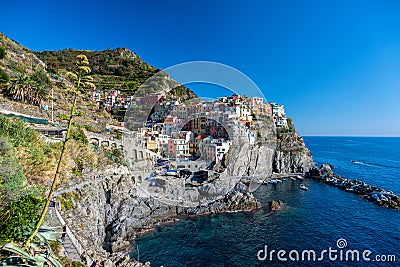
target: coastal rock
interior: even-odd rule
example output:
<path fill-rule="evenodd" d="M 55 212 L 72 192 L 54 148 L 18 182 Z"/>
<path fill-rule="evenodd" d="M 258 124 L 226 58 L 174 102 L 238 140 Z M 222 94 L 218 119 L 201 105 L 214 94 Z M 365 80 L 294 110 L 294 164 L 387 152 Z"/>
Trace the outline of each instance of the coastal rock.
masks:
<path fill-rule="evenodd" d="M 301 136 L 299 136 L 295 131 L 290 134 L 277 134 L 277 143 L 275 156 L 273 162 L 273 171 L 277 173 L 304 173 L 315 167 L 311 154 L 309 150 L 306 146 Z"/>
<path fill-rule="evenodd" d="M 272 211 L 277 211 L 281 209 L 282 207 L 282 202 L 278 200 L 279 201 L 273 200 L 269 202 L 269 209 Z"/>
<path fill-rule="evenodd" d="M 276 133 L 276 129 L 266 122 L 258 130 L 259 137 L 254 144 L 250 144 L 242 140 L 232 146 L 224 158 L 223 164 L 226 166 L 226 172 L 231 175 L 238 176 L 245 176 L 265 178 L 273 173 L 303 173 L 308 172 L 315 167 L 310 151 L 306 146 L 302 138 L 294 129 L 289 133 Z M 220 170 L 221 167 L 218 164 L 215 168 Z"/>
<path fill-rule="evenodd" d="M 319 173 L 321 176 L 328 177 L 332 177 L 334 173 L 333 172 L 332 167 L 333 169 L 333 166 L 329 164 L 324 164 L 320 167 L 319 172 Z"/>
<path fill-rule="evenodd" d="M 117 175 L 78 190 L 80 198 L 76 200 L 74 208 L 64 212 L 64 218 L 66 218 L 68 224 L 74 231 L 85 248 L 90 248 L 87 253 L 96 257 L 104 257 L 109 253 L 114 253 L 128 248 L 130 244 L 129 240 L 133 238 L 137 233 L 148 231 L 155 225 L 169 220 L 174 217 L 181 215 L 197 215 L 207 213 L 215 213 L 227 211 L 247 210 L 251 210 L 260 206 L 256 198 L 248 191 L 246 186 L 239 183 L 224 196 L 222 198 L 212 202 L 205 206 L 191 207 L 178 207 L 166 205 L 151 198 L 139 197 L 135 186 L 130 176 L 126 175 Z"/>
<path fill-rule="evenodd" d="M 379 188 L 375 186 L 372 186 L 360 181 L 347 179 L 339 175 L 335 174 L 332 170 L 333 166 L 329 164 L 323 164 L 317 171 L 315 168 L 311 169 L 306 176 L 307 177 L 316 179 L 321 180 L 327 184 L 332 185 L 346 191 L 359 195 L 359 197 L 375 203 L 380 206 L 383 206 L 388 208 L 397 209 L 400 207 L 400 197 L 393 194 L 393 192 Z"/>
<path fill-rule="evenodd" d="M 133 260 L 125 253 L 115 253 L 111 255 L 112 256 L 97 259 L 101 266 L 108 267 L 146 267 L 151 266 L 149 262 L 143 263 Z"/>

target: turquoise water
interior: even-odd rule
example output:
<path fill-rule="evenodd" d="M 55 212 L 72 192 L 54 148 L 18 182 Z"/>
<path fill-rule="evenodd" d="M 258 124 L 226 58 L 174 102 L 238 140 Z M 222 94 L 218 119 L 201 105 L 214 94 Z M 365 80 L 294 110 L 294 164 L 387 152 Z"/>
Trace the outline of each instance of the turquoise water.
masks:
<path fill-rule="evenodd" d="M 316 265 L 329 266 L 396 266 L 400 258 L 400 249 L 398 245 L 400 238 L 400 211 L 383 208 L 359 198 L 355 195 L 317 181 L 307 180 L 302 183 L 309 187 L 308 191 L 299 190 L 299 181 L 290 180 L 282 184 L 262 186 L 255 194 L 264 205 L 271 199 L 279 199 L 285 203 L 284 209 L 278 212 L 269 213 L 264 209 L 254 212 L 221 214 L 184 219 L 178 223 L 160 227 L 156 231 L 137 238 L 134 245 L 139 245 L 140 261 L 151 261 L 152 266 L 308 266 Z M 312 152 L 314 159 L 318 164 L 328 162 L 336 166 L 335 170 L 338 174 L 392 190 L 396 193 L 400 194 L 400 138 L 321 137 L 304 137 L 305 142 Z M 299 250 L 316 250 L 319 257 L 321 251 L 330 247 L 337 249 L 336 241 L 341 238 L 347 240 L 347 247 L 343 249 L 357 249 L 362 252 L 367 249 L 372 251 L 371 260 L 377 255 L 397 255 L 397 262 L 361 262 L 330 261 L 327 254 L 322 262 L 304 261 L 295 262 L 289 261 L 284 263 L 275 256 L 272 261 L 262 261 L 257 258 L 257 253 L 267 245 L 269 250 Z M 132 258 L 137 258 L 137 248 L 131 254 Z M 352 159 L 360 163 L 351 163 Z"/>

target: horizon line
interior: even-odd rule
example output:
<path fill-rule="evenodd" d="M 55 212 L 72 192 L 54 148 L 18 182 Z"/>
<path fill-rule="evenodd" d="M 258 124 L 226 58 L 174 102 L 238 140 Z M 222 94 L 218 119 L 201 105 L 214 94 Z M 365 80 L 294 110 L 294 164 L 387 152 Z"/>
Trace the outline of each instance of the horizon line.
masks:
<path fill-rule="evenodd" d="M 371 137 L 388 138 L 400 138 L 400 135 L 394 136 L 396 135 L 300 135 L 303 137 Z"/>

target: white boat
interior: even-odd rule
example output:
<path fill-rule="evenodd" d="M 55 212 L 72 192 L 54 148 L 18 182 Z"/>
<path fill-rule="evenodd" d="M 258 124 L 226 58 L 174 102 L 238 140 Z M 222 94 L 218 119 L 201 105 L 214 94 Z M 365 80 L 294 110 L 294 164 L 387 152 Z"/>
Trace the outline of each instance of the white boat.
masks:
<path fill-rule="evenodd" d="M 268 183 L 271 184 L 277 184 L 277 180 L 268 180 Z"/>
<path fill-rule="evenodd" d="M 296 178 L 292 177 L 290 177 L 291 180 L 296 181 Z"/>
<path fill-rule="evenodd" d="M 178 171 L 177 170 L 169 169 L 171 170 L 167 170 L 166 175 L 171 176 L 178 176 Z"/>
<path fill-rule="evenodd" d="M 304 177 L 303 177 L 299 175 L 297 175 L 296 178 L 300 180 L 304 180 Z"/>
<path fill-rule="evenodd" d="M 304 190 L 308 190 L 308 186 L 307 188 L 304 184 L 300 184 L 300 189 Z"/>

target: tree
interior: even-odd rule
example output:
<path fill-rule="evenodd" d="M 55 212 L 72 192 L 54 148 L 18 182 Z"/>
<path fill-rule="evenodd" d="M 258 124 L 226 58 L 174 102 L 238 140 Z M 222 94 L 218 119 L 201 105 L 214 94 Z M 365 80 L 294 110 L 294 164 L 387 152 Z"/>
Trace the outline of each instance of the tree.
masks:
<path fill-rule="evenodd" d="M 6 55 L 6 52 L 4 47 L 2 46 L 0 46 L 0 59 L 4 59 Z"/>
<path fill-rule="evenodd" d="M 5 90 L 6 95 L 7 95 L 12 99 L 18 101 L 24 102 L 35 105 L 40 105 L 47 96 L 48 95 L 48 91 L 44 83 L 38 81 L 36 77 L 32 75 L 22 74 L 17 77 L 11 79 L 8 85 Z"/>
<path fill-rule="evenodd" d="M 87 57 L 84 55 L 78 55 L 75 63 L 76 69 L 75 71 L 66 73 L 66 77 L 70 79 L 76 86 L 72 89 L 68 91 L 75 96 L 74 98 L 70 113 L 67 129 L 66 136 L 63 142 L 61 153 L 58 162 L 56 170 L 50 190 L 43 210 L 34 230 L 26 241 L 24 247 L 25 249 L 29 248 L 31 242 L 41 227 L 53 196 L 58 181 L 61 168 L 64 158 L 67 143 L 70 137 L 72 126 L 73 118 L 75 115 L 75 111 L 78 97 L 82 95 L 80 91 L 81 87 L 89 87 L 95 89 L 95 85 L 90 82 L 94 80 L 91 76 L 87 76 L 91 71 Z"/>

